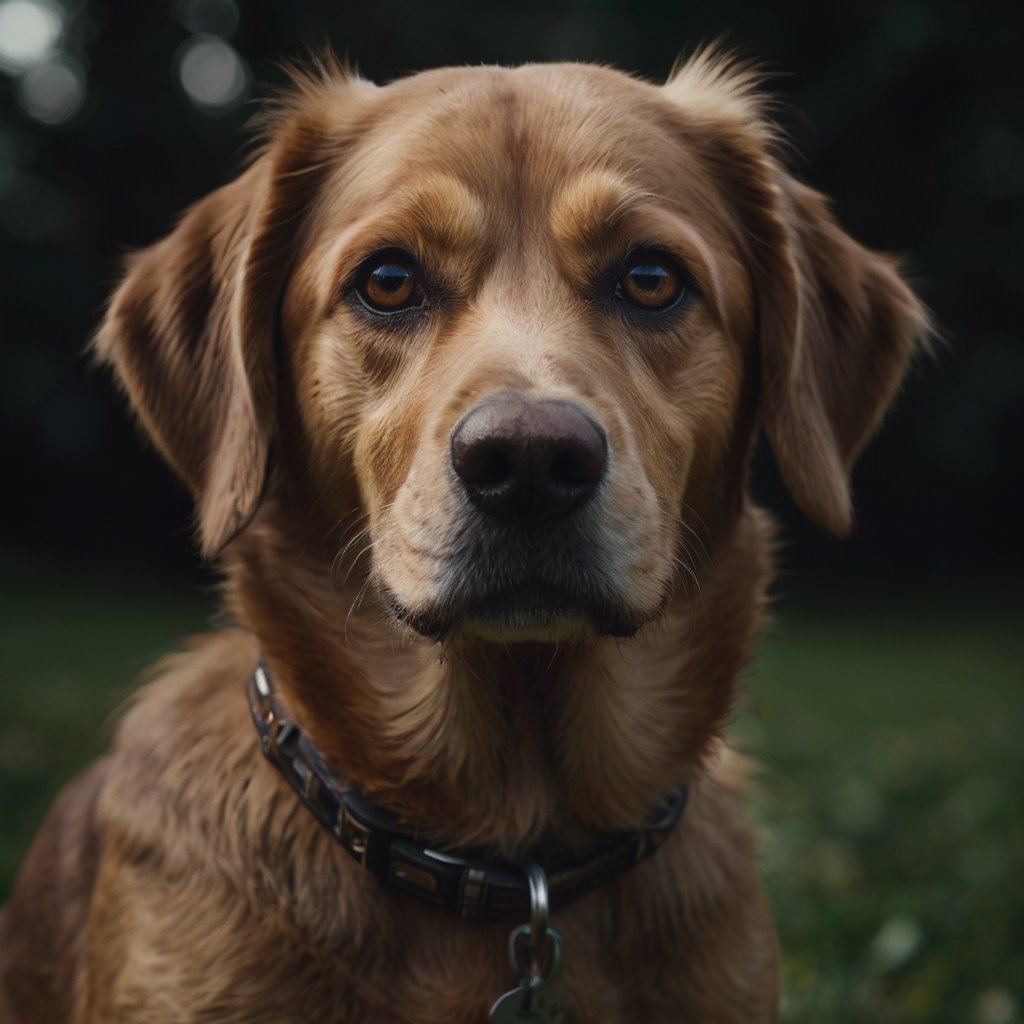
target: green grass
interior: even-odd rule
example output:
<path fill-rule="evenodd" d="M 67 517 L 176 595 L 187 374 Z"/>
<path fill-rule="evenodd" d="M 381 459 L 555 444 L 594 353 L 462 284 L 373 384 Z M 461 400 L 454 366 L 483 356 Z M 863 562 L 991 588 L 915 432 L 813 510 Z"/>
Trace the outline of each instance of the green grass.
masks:
<path fill-rule="evenodd" d="M 116 711 L 131 692 L 134 678 L 186 635 L 203 630 L 213 606 L 210 597 L 194 593 L 165 594 L 139 582 L 121 579 L 104 581 L 99 572 L 84 584 L 81 570 L 62 571 L 49 565 L 40 572 L 21 566 L 0 572 L 0 682 L 4 712 L 0 722 L 0 899 L 5 897 L 23 853 L 49 805 L 63 784 L 104 749 Z"/>
<path fill-rule="evenodd" d="M 738 730 L 765 765 L 760 814 L 770 825 L 766 879 L 783 946 L 786 1020 L 796 1022 L 904 1022 L 1006 1024 L 1022 1020 L 1024 993 L 1024 633 L 1021 606 L 917 596 L 876 606 L 830 602 L 816 608 L 783 609 L 778 627 L 765 641 L 754 684 L 754 713 L 743 717 Z"/>
<path fill-rule="evenodd" d="M 766 640 L 734 731 L 764 766 L 757 809 L 766 833 L 765 876 L 784 952 L 785 1020 L 791 1023 L 1019 1024 L 1024 1018 L 1024 673 L 1024 605 L 918 595 L 896 600 L 822 598 L 816 605 L 784 604 Z M 136 582 L 70 576 L 54 568 L 5 574 L 0 607 L 4 715 L 0 724 L 0 895 L 6 892 L 25 848 L 59 786 L 103 748 L 112 714 L 129 691 L 131 678 L 183 636 L 202 628 L 213 607 L 208 594 L 160 592 Z"/>

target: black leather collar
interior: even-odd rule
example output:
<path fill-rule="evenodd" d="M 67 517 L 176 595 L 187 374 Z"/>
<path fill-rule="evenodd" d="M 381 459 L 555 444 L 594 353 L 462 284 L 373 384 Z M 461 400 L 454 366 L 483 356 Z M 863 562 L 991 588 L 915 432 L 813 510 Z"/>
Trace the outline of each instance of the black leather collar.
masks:
<path fill-rule="evenodd" d="M 295 723 L 286 718 L 262 660 L 249 680 L 248 692 L 250 708 L 264 754 L 298 794 L 300 800 L 350 855 L 382 881 L 469 919 L 484 923 L 511 921 L 528 917 L 531 906 L 528 881 L 523 865 L 487 856 L 485 850 L 438 850 L 413 834 L 401 830 L 396 815 L 370 802 L 357 788 L 344 784 L 328 770 L 321 755 Z M 552 858 L 532 850 L 526 860 L 538 863 L 546 873 L 552 910 L 559 910 L 653 854 L 663 843 L 682 816 L 688 793 L 685 782 L 668 793 L 651 813 L 645 828 L 602 835 L 586 846 Z"/>

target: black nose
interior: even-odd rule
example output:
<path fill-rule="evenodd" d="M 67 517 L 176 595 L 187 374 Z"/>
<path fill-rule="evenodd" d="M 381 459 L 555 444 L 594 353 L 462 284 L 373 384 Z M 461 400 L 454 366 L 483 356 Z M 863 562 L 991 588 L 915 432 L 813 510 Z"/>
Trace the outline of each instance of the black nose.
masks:
<path fill-rule="evenodd" d="M 453 430 L 451 440 L 451 462 L 469 498 L 480 508 L 500 520 L 534 522 L 564 516 L 580 507 L 594 494 L 605 473 L 607 461 L 607 440 L 603 429 L 576 405 L 561 399 L 536 399 L 512 392 L 487 398 L 464 415 Z"/>

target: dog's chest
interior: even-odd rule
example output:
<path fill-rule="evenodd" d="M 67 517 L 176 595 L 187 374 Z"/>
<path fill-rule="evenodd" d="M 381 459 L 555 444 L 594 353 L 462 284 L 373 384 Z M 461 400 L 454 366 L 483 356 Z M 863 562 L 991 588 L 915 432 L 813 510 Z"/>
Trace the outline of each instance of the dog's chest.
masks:
<path fill-rule="evenodd" d="M 369 1020 L 399 1024 L 517 1024 L 524 1019 L 539 1024 L 627 1024 L 638 1019 L 676 1021 L 684 996 L 680 989 L 672 999 L 680 975 L 671 943 L 662 944 L 659 1003 L 668 996 L 674 1012 L 664 1017 L 644 999 L 636 983 L 642 951 L 623 947 L 590 920 L 571 920 L 564 922 L 565 965 L 563 974 L 546 993 L 535 1016 L 517 1016 L 513 999 L 491 1013 L 501 996 L 515 988 L 519 980 L 508 962 L 508 926 L 470 926 L 449 915 L 397 900 L 376 885 L 362 886 L 331 938 L 323 934 L 314 942 L 297 938 L 291 927 L 272 929 L 261 942 L 251 946 L 252 963 L 234 963 L 235 982 L 227 982 L 224 993 L 261 972 L 264 983 L 260 1004 L 238 1020 L 292 1021 L 303 1024 L 366 1024 Z"/>

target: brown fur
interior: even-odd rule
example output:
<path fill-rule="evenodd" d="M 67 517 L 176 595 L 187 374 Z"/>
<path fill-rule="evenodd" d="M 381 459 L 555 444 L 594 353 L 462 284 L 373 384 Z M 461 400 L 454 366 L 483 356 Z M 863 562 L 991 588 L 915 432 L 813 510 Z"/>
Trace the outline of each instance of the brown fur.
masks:
<path fill-rule="evenodd" d="M 568 949 L 563 982 L 578 1021 L 753 1022 L 777 1019 L 776 942 L 757 879 L 755 845 L 743 811 L 744 765 L 722 742 L 739 677 L 751 656 L 770 574 L 771 527 L 745 496 L 747 465 L 758 422 L 763 423 L 789 489 L 809 517 L 839 535 L 850 530 L 849 467 L 891 400 L 925 320 L 890 259 L 865 250 L 837 227 L 822 198 L 793 180 L 777 162 L 752 75 L 703 53 L 658 88 L 607 69 L 574 65 L 438 70 L 379 89 L 337 69 L 304 78 L 268 119 L 265 145 L 245 174 L 191 208 L 171 236 L 134 258 L 96 339 L 150 436 L 195 495 L 201 547 L 224 565 L 227 606 L 239 627 L 200 640 L 157 668 L 123 719 L 111 754 L 61 796 L 31 850 L 0 926 L 0 1017 L 5 1021 L 476 1022 L 511 983 L 503 927 L 470 924 L 381 885 L 334 844 L 260 755 L 243 690 L 262 649 L 286 704 L 335 769 L 415 826 L 454 846 L 478 842 L 513 857 L 532 844 L 639 825 L 662 792 L 687 779 L 692 795 L 683 822 L 659 854 L 556 916 Z M 572 399 L 606 429 L 612 470 L 578 528 L 586 553 L 564 556 L 597 579 L 641 629 L 631 641 L 603 636 L 575 612 L 542 628 L 476 624 L 469 609 L 436 644 L 392 620 L 381 594 L 392 593 L 407 608 L 427 608 L 474 571 L 462 506 L 446 462 L 452 426 L 482 397 L 504 389 Z M 600 276 L 639 243 L 672 250 L 695 281 L 697 296 L 673 316 L 626 319 L 597 293 Z M 368 253 L 395 245 L 414 254 L 441 298 L 410 327 L 388 329 L 354 307 L 345 284 Z"/>

